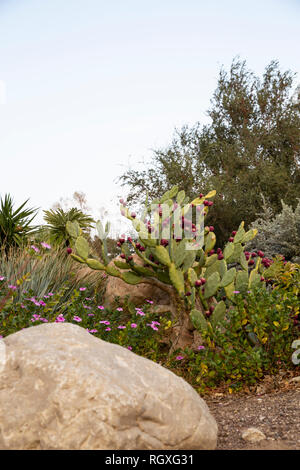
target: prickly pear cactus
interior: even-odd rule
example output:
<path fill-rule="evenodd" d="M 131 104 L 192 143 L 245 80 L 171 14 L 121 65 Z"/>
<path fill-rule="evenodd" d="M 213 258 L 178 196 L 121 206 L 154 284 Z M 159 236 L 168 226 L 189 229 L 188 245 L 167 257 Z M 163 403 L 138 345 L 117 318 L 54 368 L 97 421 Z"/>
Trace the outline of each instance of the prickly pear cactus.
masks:
<path fill-rule="evenodd" d="M 104 229 L 100 221 L 95 225 L 102 243 L 103 263 L 90 256 L 89 247 L 77 224 L 68 222 L 67 229 L 72 238 L 75 251 L 73 258 L 93 269 L 105 271 L 108 275 L 118 277 L 128 284 L 137 284 L 145 282 L 166 286 L 172 291 L 178 305 L 178 316 L 188 316 L 196 329 L 216 328 L 226 314 L 226 304 L 224 300 L 217 302 L 215 297 L 232 300 L 237 290 L 243 294 L 261 282 L 261 258 L 257 256 L 250 259 L 244 252 L 244 245 L 255 237 L 257 230 L 253 229 L 245 231 L 243 221 L 230 238 L 223 250 L 219 248 L 215 251 L 216 238 L 213 227 L 203 227 L 203 223 L 216 192 L 212 191 L 205 195 L 201 194 L 191 202 L 176 186 L 164 194 L 162 198 L 146 204 L 140 219 L 122 203 L 120 208 L 122 215 L 131 221 L 137 233 L 136 239 L 120 239 L 118 243 L 123 261 L 115 260 L 113 266 L 109 265 L 106 241 L 109 231 L 109 224 Z M 135 263 L 133 253 L 137 254 L 142 261 L 142 266 Z"/>

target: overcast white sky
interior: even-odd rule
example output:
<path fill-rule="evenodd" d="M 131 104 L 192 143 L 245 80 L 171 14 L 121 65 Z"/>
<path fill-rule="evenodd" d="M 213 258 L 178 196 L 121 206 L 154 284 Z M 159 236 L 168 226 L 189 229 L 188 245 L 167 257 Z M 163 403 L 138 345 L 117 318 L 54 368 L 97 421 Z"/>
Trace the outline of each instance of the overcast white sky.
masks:
<path fill-rule="evenodd" d="M 56 0 L 0 0 L 0 195 L 10 192 L 18 204 L 30 197 L 30 205 L 48 209 L 61 197 L 70 197 L 75 190 L 85 192 L 96 217 L 98 208 L 105 206 L 118 211 L 118 195 L 127 195 L 114 181 L 126 168 L 129 162 L 134 167 L 140 160 L 149 161 L 152 148 L 164 146 L 170 142 L 174 127 L 205 121 L 210 98 L 216 86 L 220 66 L 229 67 L 234 56 L 240 55 L 254 72 L 261 74 L 271 59 L 278 59 L 283 70 L 300 71 L 299 38 L 300 0 L 209 0 Z M 6 90 L 6 98 L 4 102 L 4 86 Z"/>

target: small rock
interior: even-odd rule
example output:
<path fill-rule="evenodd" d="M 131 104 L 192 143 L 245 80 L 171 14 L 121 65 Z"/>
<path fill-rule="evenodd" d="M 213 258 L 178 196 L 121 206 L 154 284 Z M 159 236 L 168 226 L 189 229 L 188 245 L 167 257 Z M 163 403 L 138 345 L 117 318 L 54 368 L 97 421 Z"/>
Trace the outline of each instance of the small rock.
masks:
<path fill-rule="evenodd" d="M 243 432 L 242 436 L 242 440 L 243 439 L 250 442 L 258 442 L 262 440 L 266 439 L 266 438 L 265 434 L 258 429 L 256 428 L 248 428 L 247 430 Z"/>
<path fill-rule="evenodd" d="M 290 382 L 295 383 L 300 383 L 300 376 L 297 376 L 293 378 L 290 380 Z"/>

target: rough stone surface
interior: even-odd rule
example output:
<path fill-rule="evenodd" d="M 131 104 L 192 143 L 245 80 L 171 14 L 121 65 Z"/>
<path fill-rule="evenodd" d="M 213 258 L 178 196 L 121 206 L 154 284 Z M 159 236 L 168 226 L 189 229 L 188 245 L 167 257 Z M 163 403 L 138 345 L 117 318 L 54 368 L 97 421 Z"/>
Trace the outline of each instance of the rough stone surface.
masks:
<path fill-rule="evenodd" d="M 6 349 L 6 364 L 0 375 L 0 449 L 103 449 L 107 450 L 162 449 L 215 449 L 217 439 L 217 425 L 204 401 L 189 384 L 166 369 L 117 345 L 105 342 L 93 336 L 77 325 L 53 323 L 31 327 L 4 338 Z"/>
<path fill-rule="evenodd" d="M 242 439 L 243 439 L 250 442 L 258 442 L 262 440 L 266 439 L 266 437 L 264 433 L 258 429 L 256 428 L 248 428 L 248 429 L 244 431 L 242 435 Z"/>
<path fill-rule="evenodd" d="M 129 300 L 134 303 L 137 304 L 143 303 L 146 299 L 155 299 L 156 304 L 166 305 L 170 303 L 169 294 L 158 287 L 147 284 L 130 285 L 126 283 L 119 278 L 111 276 L 109 276 L 107 282 L 105 297 L 105 303 L 111 305 L 114 301 L 115 297 L 120 297 L 119 302 L 120 300 L 121 305 L 124 301 L 126 296 L 129 296 Z M 136 264 L 142 265 L 142 260 L 135 254 L 133 257 Z M 116 260 L 124 262 L 124 260 L 117 256 Z M 110 265 L 115 266 L 112 260 Z"/>

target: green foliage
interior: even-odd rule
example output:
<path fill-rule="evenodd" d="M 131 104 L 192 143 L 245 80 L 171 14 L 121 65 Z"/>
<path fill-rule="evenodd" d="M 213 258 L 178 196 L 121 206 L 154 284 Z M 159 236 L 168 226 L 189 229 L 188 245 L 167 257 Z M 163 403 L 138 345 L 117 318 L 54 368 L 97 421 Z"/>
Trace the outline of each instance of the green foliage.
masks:
<path fill-rule="evenodd" d="M 31 235 L 36 231 L 36 227 L 30 225 L 32 221 L 35 217 L 38 209 L 33 209 L 25 208 L 28 201 L 27 199 L 23 204 L 14 210 L 14 204 L 10 195 L 6 194 L 4 198 L 0 200 L 0 246 L 4 246 L 8 249 L 13 246 L 21 246 L 28 238 Z"/>
<path fill-rule="evenodd" d="M 73 259 L 87 264 L 90 268 L 104 271 L 109 275 L 117 277 L 132 285 L 150 281 L 155 285 L 165 284 L 173 287 L 173 296 L 180 307 L 181 315 L 195 311 L 190 317 L 196 328 L 207 323 L 201 319 L 205 312 L 210 316 L 209 307 L 213 302 L 216 310 L 211 319 L 210 325 L 216 326 L 218 320 L 223 318 L 226 308 L 224 302 L 218 303 L 214 297 L 226 297 L 231 300 L 236 289 L 245 292 L 260 282 L 260 273 L 261 267 L 260 258 L 258 258 L 250 271 L 243 252 L 243 246 L 245 242 L 251 240 L 256 234 L 256 230 L 245 231 L 243 221 L 240 225 L 232 241 L 228 242 L 224 251 L 224 257 L 222 253 L 211 254 L 211 251 L 217 240 L 212 228 L 206 227 L 202 247 L 196 246 L 193 236 L 197 234 L 197 229 L 181 240 L 175 237 L 178 220 L 183 221 L 188 209 L 194 210 L 194 216 L 198 207 L 206 215 L 208 211 L 208 199 L 215 197 L 215 191 L 211 191 L 204 197 L 193 199 L 190 203 L 185 197 L 185 205 L 180 208 L 174 205 L 177 199 L 182 199 L 183 194 L 178 198 L 178 187 L 173 187 L 158 200 L 158 206 L 156 212 L 152 213 L 153 203 L 145 206 L 142 218 L 133 217 L 126 206 L 121 206 L 124 216 L 131 220 L 134 227 L 137 231 L 137 240 L 119 242 L 124 261 L 115 260 L 114 265 L 107 264 L 107 255 L 105 245 L 103 245 L 104 264 L 92 259 L 90 255 L 91 249 L 88 243 L 72 223 L 68 222 L 67 229 L 73 238 L 72 244 L 77 252 L 72 254 Z M 104 242 L 108 234 L 108 227 L 104 230 L 99 220 L 96 225 L 100 236 Z M 165 216 L 160 208 L 164 201 L 168 201 L 171 211 Z M 237 261 L 242 270 L 232 267 L 227 271 L 227 261 Z M 136 262 L 131 254 L 133 249 L 143 262 L 143 266 Z M 162 234 L 167 222 L 170 231 L 168 239 L 164 239 Z M 196 248 L 187 250 L 188 244 Z M 201 318 L 195 313 L 198 308 Z M 238 253 L 238 260 L 235 259 L 235 253 Z M 152 233 L 158 236 L 152 239 Z"/>
<path fill-rule="evenodd" d="M 233 227 L 237 226 L 242 219 L 247 226 L 257 218 L 257 212 L 262 208 L 261 192 L 265 195 L 275 213 L 279 212 L 282 199 L 288 204 L 294 207 L 300 192 L 300 172 L 299 168 L 300 148 L 300 104 L 293 102 L 292 97 L 295 76 L 289 71 L 281 72 L 278 62 L 273 61 L 268 65 L 260 79 L 247 69 L 245 61 L 235 59 L 232 63 L 229 71 L 221 69 L 216 90 L 213 95 L 209 112 L 210 123 L 201 127 L 199 123 L 192 127 L 185 126 L 180 130 L 176 130 L 173 140 L 167 148 L 155 150 L 148 169 L 139 171 L 134 168 L 125 172 L 121 178 L 121 183 L 131 188 L 127 201 L 140 202 L 146 190 L 151 198 L 160 198 L 170 186 L 180 184 L 181 189 L 190 197 L 204 189 L 216 188 L 217 194 L 215 204 L 206 223 L 214 223 L 219 244 L 223 245 Z"/>
<path fill-rule="evenodd" d="M 236 294 L 235 306 L 228 311 L 222 320 L 218 320 L 218 328 L 202 329 L 203 346 L 196 350 L 187 349 L 183 351 L 177 350 L 167 365 L 183 372 L 185 378 L 191 382 L 201 391 L 224 384 L 232 391 L 240 390 L 244 386 L 253 385 L 267 374 L 274 374 L 281 368 L 291 368 L 291 357 L 293 348 L 296 349 L 298 343 L 292 340 L 299 337 L 299 326 L 294 321 L 299 311 L 299 296 L 283 289 L 267 291 L 259 288 L 245 295 Z M 297 358 L 294 351 L 293 359 Z M 178 361 L 178 355 L 183 360 Z"/>
<path fill-rule="evenodd" d="M 155 361 L 159 360 L 162 356 L 160 348 L 160 340 L 165 320 L 160 320 L 156 313 L 150 313 L 150 305 L 146 304 L 137 311 L 130 304 L 126 307 L 113 309 L 98 304 L 96 297 L 92 294 L 91 290 L 84 287 L 70 290 L 68 285 L 62 287 L 57 291 L 51 292 L 40 298 L 31 290 L 17 298 L 17 294 L 13 293 L 11 298 L 0 310 L 0 337 L 5 337 L 22 329 L 45 323 L 60 322 L 68 322 L 81 326 L 96 337 L 128 348 L 136 353 Z M 4 283 L 0 280 L 0 305 L 5 292 Z M 70 292 L 66 299 L 66 291 Z"/>
<path fill-rule="evenodd" d="M 94 221 L 93 218 L 85 214 L 80 210 L 76 208 L 72 208 L 68 210 L 64 211 L 63 209 L 59 208 L 55 210 L 44 211 L 44 219 L 46 223 L 44 229 L 49 235 L 51 243 L 58 245 L 62 245 L 69 246 L 71 238 L 75 234 L 70 235 L 66 227 L 68 222 L 77 222 L 81 230 L 85 233 L 89 229 Z"/>
<path fill-rule="evenodd" d="M 259 216 L 250 226 L 258 230 L 258 236 L 246 246 L 248 250 L 262 250 L 266 256 L 271 257 L 280 254 L 284 256 L 288 260 L 298 259 L 300 262 L 300 199 L 298 199 L 298 204 L 294 210 L 282 201 L 282 208 L 281 212 L 274 216 L 271 207 L 267 205 L 263 197 L 263 210 L 259 215 Z"/>
<path fill-rule="evenodd" d="M 93 271 L 82 273 L 81 266 L 65 253 L 65 249 L 60 248 L 44 249 L 42 245 L 38 245 L 33 248 L 30 246 L 14 247 L 10 248 L 6 255 L 3 251 L 0 251 L 0 277 L 3 277 L 2 288 L 9 285 L 18 286 L 13 292 L 15 299 L 19 301 L 26 291 L 30 291 L 34 292 L 36 297 L 42 299 L 44 295 L 51 291 L 59 291 L 62 286 L 68 284 L 69 288 L 65 292 L 64 299 L 70 294 L 70 290 L 78 286 L 83 282 L 88 282 L 92 288 L 96 288 L 101 282 L 101 278 L 97 272 Z M 10 289 L 7 289 L 8 294 Z"/>

